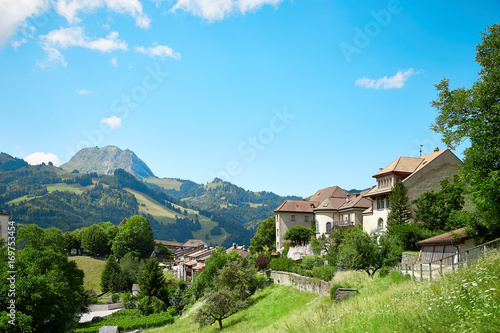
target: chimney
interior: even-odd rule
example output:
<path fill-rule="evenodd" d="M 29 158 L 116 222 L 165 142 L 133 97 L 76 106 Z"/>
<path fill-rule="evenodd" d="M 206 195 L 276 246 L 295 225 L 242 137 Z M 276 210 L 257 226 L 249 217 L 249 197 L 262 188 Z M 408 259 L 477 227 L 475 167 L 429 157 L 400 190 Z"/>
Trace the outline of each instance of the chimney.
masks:
<path fill-rule="evenodd" d="M 383 170 L 383 168 L 379 168 L 379 171 Z"/>
<path fill-rule="evenodd" d="M 233 249 L 236 249 L 237 248 L 237 244 L 235 243 L 233 243 Z"/>
<path fill-rule="evenodd" d="M 346 202 L 347 204 L 350 200 L 350 196 L 349 192 L 346 196 Z"/>
<path fill-rule="evenodd" d="M 438 152 L 439 150 L 439 148 L 437 147 L 436 148 L 435 147 L 433 151 L 435 152 Z"/>

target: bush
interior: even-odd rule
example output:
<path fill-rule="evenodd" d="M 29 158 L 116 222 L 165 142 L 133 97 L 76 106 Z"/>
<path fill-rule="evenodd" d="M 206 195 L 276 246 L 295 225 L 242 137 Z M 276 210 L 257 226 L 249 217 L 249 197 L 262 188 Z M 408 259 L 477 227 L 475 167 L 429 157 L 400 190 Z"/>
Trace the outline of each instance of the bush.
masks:
<path fill-rule="evenodd" d="M 248 290 L 250 294 L 254 294 L 257 290 L 265 288 L 268 284 L 269 282 L 267 278 L 267 277 L 257 274 L 255 274 L 254 278 L 249 280 Z"/>
<path fill-rule="evenodd" d="M 111 297 L 113 303 L 117 302 L 119 298 L 119 295 L 117 294 L 112 294 Z"/>
<path fill-rule="evenodd" d="M 389 275 L 390 271 L 391 273 L 392 268 L 387 266 L 383 266 L 379 271 L 379 275 L 380 277 L 384 277 L 388 275 Z"/>
<path fill-rule="evenodd" d="M 133 293 L 129 292 L 126 292 L 123 296 L 122 298 L 122 302 L 125 308 L 128 309 L 135 309 L 136 307 L 135 301 L 136 297 L 131 294 Z"/>
<path fill-rule="evenodd" d="M 321 279 L 325 281 L 330 281 L 334 275 L 335 271 L 336 270 L 332 267 L 328 265 L 325 265 L 321 266 L 313 267 L 313 277 Z"/>
<path fill-rule="evenodd" d="M 307 255 L 303 257 L 302 262 L 302 266 L 304 269 L 311 270 L 315 267 L 323 266 L 324 265 L 324 261 L 323 260 L 320 256 L 314 255 Z"/>
<path fill-rule="evenodd" d="M 267 268 L 270 262 L 270 256 L 264 253 L 259 253 L 255 259 L 255 267 L 259 270 L 263 270 Z"/>
<path fill-rule="evenodd" d="M 146 296 L 141 298 L 137 304 L 137 308 L 143 316 L 147 316 L 154 313 L 156 314 L 164 311 L 167 310 L 167 306 L 165 302 L 161 300 L 154 296 L 150 297 Z"/>
<path fill-rule="evenodd" d="M 286 271 L 291 272 L 293 268 L 293 267 L 297 266 L 294 260 L 284 257 L 280 257 L 282 258 L 278 258 L 271 260 L 270 265 L 272 270 L 282 271 Z"/>
<path fill-rule="evenodd" d="M 415 245 L 418 241 L 432 237 L 441 233 L 440 231 L 434 232 L 427 229 L 421 224 L 413 223 L 398 225 L 391 227 L 390 233 L 396 237 L 397 237 L 399 245 L 405 250 L 416 251 L 420 249 Z"/>

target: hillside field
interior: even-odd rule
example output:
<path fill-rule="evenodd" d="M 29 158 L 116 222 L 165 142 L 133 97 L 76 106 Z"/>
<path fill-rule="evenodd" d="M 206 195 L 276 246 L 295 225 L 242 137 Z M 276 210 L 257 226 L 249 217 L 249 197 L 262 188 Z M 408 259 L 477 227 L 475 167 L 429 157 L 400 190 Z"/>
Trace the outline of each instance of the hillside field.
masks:
<path fill-rule="evenodd" d="M 71 256 L 67 259 L 76 262 L 77 266 L 84 272 L 84 289 L 87 290 L 93 289 L 97 294 L 101 293 L 100 283 L 101 279 L 102 272 L 106 264 L 106 261 L 100 260 L 95 259 L 87 256 Z"/>

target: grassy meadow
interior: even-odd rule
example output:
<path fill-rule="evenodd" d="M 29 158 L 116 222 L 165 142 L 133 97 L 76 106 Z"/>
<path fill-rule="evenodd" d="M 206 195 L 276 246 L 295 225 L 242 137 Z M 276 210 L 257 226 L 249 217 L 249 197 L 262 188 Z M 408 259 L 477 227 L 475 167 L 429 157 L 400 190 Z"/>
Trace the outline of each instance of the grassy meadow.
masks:
<path fill-rule="evenodd" d="M 103 271 L 107 261 L 98 260 L 90 257 L 84 256 L 70 256 L 69 260 L 76 262 L 77 266 L 84 271 L 84 289 L 87 290 L 93 289 L 98 295 L 101 291 L 100 283 L 102 271 Z"/>
<path fill-rule="evenodd" d="M 252 297 L 249 307 L 223 321 L 225 332 L 386 332 L 500 332 L 500 253 L 498 251 L 476 263 L 455 273 L 449 273 L 432 281 L 413 281 L 395 271 L 384 277 L 377 276 L 371 280 L 365 272 L 338 272 L 331 283 L 335 287 L 347 287 L 359 289 L 358 295 L 334 306 L 328 297 L 298 291 L 289 287 L 273 286 L 267 288 Z M 175 332 L 193 332 L 198 330 L 197 324 L 193 322 L 193 315 L 200 303 L 197 303 L 172 325 L 145 331 L 150 333 Z M 218 324 L 213 324 L 200 332 L 218 332 Z"/>

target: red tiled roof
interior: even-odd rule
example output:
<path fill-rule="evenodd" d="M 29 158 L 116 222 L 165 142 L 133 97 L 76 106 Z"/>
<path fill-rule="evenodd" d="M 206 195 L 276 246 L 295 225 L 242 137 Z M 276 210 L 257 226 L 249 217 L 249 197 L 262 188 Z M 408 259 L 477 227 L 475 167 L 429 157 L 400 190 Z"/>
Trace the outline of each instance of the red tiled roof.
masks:
<path fill-rule="evenodd" d="M 154 239 L 155 243 L 160 243 L 166 246 L 169 246 L 180 247 L 184 244 L 177 242 L 169 241 L 159 240 L 155 240 Z"/>
<path fill-rule="evenodd" d="M 316 201 L 321 202 L 328 198 L 338 197 L 340 198 L 341 197 L 345 198 L 348 192 L 344 190 L 338 186 L 333 186 L 324 189 L 318 190 L 314 195 L 309 198 L 309 201 Z"/>
<path fill-rule="evenodd" d="M 313 213 L 314 208 L 320 203 L 318 201 L 314 201 L 292 200 L 287 200 L 282 204 L 278 207 L 278 208 L 273 211 L 276 212 L 294 212 Z"/>
<path fill-rule="evenodd" d="M 461 244 L 462 243 L 466 240 L 470 238 L 465 235 L 465 228 L 460 228 L 450 232 L 444 233 L 424 240 L 417 242 L 417 246 L 421 246 L 420 247 L 424 246 L 443 245 Z M 459 235 L 460 239 L 458 242 L 453 242 L 453 234 Z"/>

